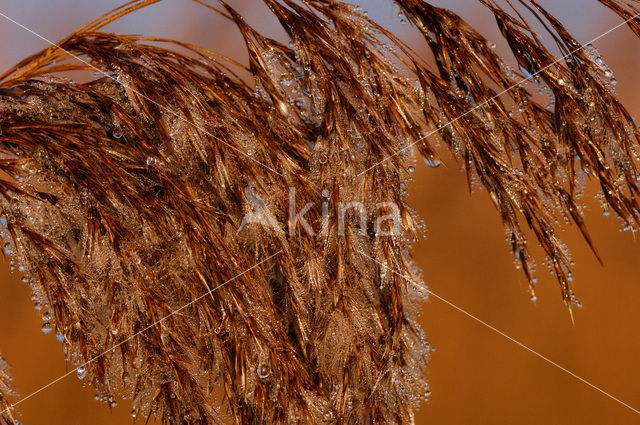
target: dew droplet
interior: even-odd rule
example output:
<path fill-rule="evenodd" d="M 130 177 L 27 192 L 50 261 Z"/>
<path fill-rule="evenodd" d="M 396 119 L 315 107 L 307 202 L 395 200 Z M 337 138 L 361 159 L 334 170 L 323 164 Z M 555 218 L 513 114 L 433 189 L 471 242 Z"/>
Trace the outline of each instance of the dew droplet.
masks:
<path fill-rule="evenodd" d="M 260 379 L 264 379 L 268 378 L 271 372 L 269 366 L 265 364 L 262 364 L 257 367 L 256 372 L 258 376 Z"/>
<path fill-rule="evenodd" d="M 83 366 L 81 366 L 76 369 L 78 378 L 79 379 L 81 380 L 85 378 L 87 374 L 86 368 L 83 364 Z"/>
<path fill-rule="evenodd" d="M 431 168 L 435 168 L 439 167 L 440 163 L 440 160 L 434 157 L 430 157 L 432 158 L 424 158 L 424 161 L 427 166 Z"/>
<path fill-rule="evenodd" d="M 285 102 L 279 101 L 278 104 L 278 108 L 280 111 L 282 115 L 288 115 L 289 111 L 287 104 Z"/>
<path fill-rule="evenodd" d="M 280 77 L 280 81 L 279 81 L 282 86 L 287 87 L 291 85 L 293 81 L 289 76 L 285 74 Z"/>
<path fill-rule="evenodd" d="M 44 322 L 41 328 L 42 332 L 46 334 L 47 334 L 51 333 L 52 329 L 52 326 L 50 322 Z"/>
<path fill-rule="evenodd" d="M 411 174 L 415 172 L 415 168 L 414 166 L 410 166 L 407 168 L 407 172 Z"/>
<path fill-rule="evenodd" d="M 351 412 L 353 410 L 354 406 L 353 397 L 350 396 L 347 401 L 346 406 L 346 410 L 347 412 Z"/>
<path fill-rule="evenodd" d="M 119 139 L 123 136 L 122 130 L 120 128 L 116 127 L 115 129 L 114 127 L 112 134 L 114 138 Z"/>

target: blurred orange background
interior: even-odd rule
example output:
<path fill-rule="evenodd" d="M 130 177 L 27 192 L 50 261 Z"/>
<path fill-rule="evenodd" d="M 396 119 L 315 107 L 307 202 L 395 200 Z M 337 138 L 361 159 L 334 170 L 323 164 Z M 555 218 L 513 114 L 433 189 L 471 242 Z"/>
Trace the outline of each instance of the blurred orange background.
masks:
<path fill-rule="evenodd" d="M 536 304 L 530 301 L 524 277 L 514 266 L 499 218 L 485 192 L 469 194 L 459 165 L 450 160 L 436 170 L 419 165 L 410 186 L 410 202 L 429 228 L 414 253 L 430 290 L 594 385 L 598 390 L 433 297 L 423 306 L 422 323 L 434 351 L 427 371 L 432 396 L 416 415 L 417 424 L 640 424 L 640 415 L 632 410 L 640 408 L 640 310 L 637 305 L 640 300 L 640 246 L 629 233 L 621 232 L 615 217 L 604 217 L 591 195 L 587 223 L 606 266 L 601 267 L 573 228 L 563 234 L 575 257 L 574 288 L 584 307 L 574 310 L 575 326 L 571 321 L 554 278 L 540 265 Z M 66 372 L 60 345 L 53 336 L 40 333 L 41 318 L 30 302 L 30 291 L 4 262 L 0 267 L 0 352 L 11 365 L 17 391 L 24 397 Z M 168 0 L 108 26 L 107 31 L 163 36 L 193 42 L 240 60 L 246 60 L 239 35 L 223 20 L 189 1 Z M 93 391 L 71 375 L 20 404 L 19 417 L 23 424 L 124 424 L 132 421 L 127 400 L 120 400 L 113 410 L 93 400 Z M 27 0 L 0 0 L 0 12 L 54 42 L 93 18 L 119 5 L 119 1 Z M 626 27 L 616 30 L 594 43 L 614 70 L 618 80 L 617 91 L 632 113 L 640 113 L 640 43 Z M 593 0 L 540 1 L 564 23 L 580 41 L 589 41 L 618 24 L 620 19 Z M 5 69 L 35 51 L 48 47 L 46 41 L 0 16 L 0 69 Z M 506 58 L 506 50 L 490 14 L 473 0 L 433 1 L 455 11 L 496 43 Z M 415 36 L 408 27 L 400 24 L 396 9 L 389 0 L 365 0 L 358 2 L 375 19 L 405 38 Z M 229 0 L 254 27 L 270 35 L 281 34 L 259 1 Z M 412 44 L 420 49 L 417 37 Z"/>

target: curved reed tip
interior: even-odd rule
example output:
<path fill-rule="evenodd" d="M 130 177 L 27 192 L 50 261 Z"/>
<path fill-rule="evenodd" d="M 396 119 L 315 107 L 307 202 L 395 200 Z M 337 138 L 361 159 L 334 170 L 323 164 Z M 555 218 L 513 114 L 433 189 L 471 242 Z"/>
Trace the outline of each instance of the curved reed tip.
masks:
<path fill-rule="evenodd" d="M 508 68 L 489 42 L 454 13 L 417 0 L 397 0 L 403 18 L 419 29 L 437 61 L 433 68 L 393 35 L 348 4 L 330 0 L 305 0 L 306 9 L 291 1 L 264 0 L 290 38 L 286 44 L 262 36 L 225 2 L 218 13 L 234 22 L 244 37 L 254 82 L 248 84 L 236 75 L 237 65 L 200 47 L 177 42 L 97 32 L 101 25 L 154 1 L 135 1 L 70 35 L 54 47 L 30 57 L 0 77 L 0 170 L 8 177 L 0 179 L 1 227 L 5 254 L 14 256 L 44 318 L 43 332 L 55 334 L 78 373 L 111 406 L 119 393 L 132 400 L 134 417 L 156 416 L 169 424 L 217 424 L 229 415 L 236 424 L 413 423 L 413 413 L 429 392 L 422 378 L 430 350 L 415 315 L 427 293 L 409 251 L 422 225 L 405 201 L 404 188 L 418 152 L 432 168 L 440 163 L 436 137 L 465 167 L 469 179 L 487 189 L 504 223 L 509 243 L 533 289 L 535 272 L 525 233 L 534 232 L 569 304 L 573 303 L 569 253 L 557 234 L 558 222 L 573 221 L 592 247 L 578 200 L 586 180 L 595 180 L 602 189 L 602 202 L 634 230 L 638 224 L 638 128 L 615 95 L 612 73 L 592 46 L 581 48 L 560 23 L 534 2 L 520 2 L 532 19 L 541 19 L 566 57 L 559 60 L 550 53 L 520 15 L 484 0 L 521 69 Z M 55 77 L 60 71 L 91 70 L 98 76 L 83 85 Z M 601 1 L 626 18 L 636 10 L 626 1 Z M 550 100 L 543 104 L 527 90 L 526 82 Z"/>

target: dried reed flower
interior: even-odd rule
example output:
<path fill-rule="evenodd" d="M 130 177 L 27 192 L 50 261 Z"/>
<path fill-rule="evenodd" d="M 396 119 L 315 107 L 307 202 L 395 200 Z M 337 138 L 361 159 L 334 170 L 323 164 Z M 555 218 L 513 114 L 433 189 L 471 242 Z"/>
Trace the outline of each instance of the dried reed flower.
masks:
<path fill-rule="evenodd" d="M 9 374 L 8 367 L 1 355 L 0 357 L 0 408 L 2 409 L 2 413 L 0 413 L 0 425 L 14 425 L 15 423 L 10 407 L 11 406 L 10 399 L 15 396 L 15 395 L 11 387 L 11 378 Z"/>
<path fill-rule="evenodd" d="M 557 219 L 573 220 L 591 245 L 578 200 L 586 179 L 594 179 L 602 187 L 603 201 L 634 229 L 638 226 L 638 128 L 614 94 L 610 72 L 592 47 L 583 50 L 559 23 L 534 1 L 518 2 L 545 25 L 566 58 L 558 62 L 516 9 L 509 13 L 493 1 L 481 0 L 492 12 L 522 71 L 513 71 L 496 55 L 489 42 L 453 13 L 417 0 L 396 0 L 409 22 L 419 28 L 435 57 L 437 69 L 433 69 L 396 37 L 347 4 L 331 0 L 264 0 L 292 41 L 288 46 L 258 34 L 224 1 L 220 9 L 205 5 L 235 23 L 245 39 L 253 83 L 246 83 L 232 71 L 240 65 L 199 47 L 169 40 L 102 33 L 98 30 L 113 20 L 159 0 L 133 1 L 76 31 L 58 44 L 24 60 L 0 77 L 0 169 L 8 175 L 0 183 L 6 253 L 13 254 L 45 310 L 43 331 L 54 330 L 79 373 L 110 403 L 118 393 L 132 398 L 135 416 L 155 415 L 168 423 L 218 423 L 228 414 L 235 423 L 410 423 L 425 386 L 422 377 L 429 347 L 415 320 L 417 304 L 426 292 L 408 251 L 419 227 L 401 189 L 412 166 L 409 146 L 413 144 L 432 167 L 440 163 L 435 143 L 426 136 L 437 135 L 466 168 L 469 180 L 478 179 L 488 191 L 502 217 L 513 249 L 533 287 L 533 265 L 525 236 L 526 227 L 534 232 L 559 280 L 566 303 L 572 304 L 568 252 L 556 234 Z M 258 199 L 280 231 L 243 221 Z M 639 31 L 635 2 L 602 0 Z M 102 74 L 81 85 L 51 76 L 62 71 L 99 69 Z M 518 83 L 528 75 L 553 101 L 546 106 Z M 362 204 L 372 221 L 361 227 L 358 212 L 342 210 L 344 202 Z M 285 206 L 292 198 L 297 206 L 312 204 L 300 221 Z M 399 272 L 391 273 L 371 262 L 367 255 Z M 388 232 L 389 221 L 401 223 L 397 232 Z"/>

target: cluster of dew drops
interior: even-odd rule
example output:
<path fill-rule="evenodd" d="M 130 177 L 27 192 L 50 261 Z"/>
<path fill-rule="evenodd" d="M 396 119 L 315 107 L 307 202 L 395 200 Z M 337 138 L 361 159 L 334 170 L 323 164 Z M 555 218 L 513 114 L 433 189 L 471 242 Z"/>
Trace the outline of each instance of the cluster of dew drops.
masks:
<path fill-rule="evenodd" d="M 40 315 L 42 320 L 41 331 L 45 334 L 51 334 L 55 328 L 55 319 L 50 310 L 49 304 L 41 294 L 37 284 L 29 275 L 28 270 L 24 262 L 17 255 L 15 246 L 10 236 L 7 226 L 7 218 L 3 214 L 0 218 L 0 236 L 3 243 L 3 252 L 5 256 L 9 258 L 9 265 L 10 271 L 13 275 L 16 270 L 22 275 L 21 282 L 29 285 L 32 291 L 31 298 L 33 302 L 34 308 Z M 62 350 L 65 358 L 69 358 L 69 345 L 64 336 L 60 333 L 55 333 L 56 338 L 62 345 Z M 81 380 L 85 378 L 87 374 L 86 364 L 81 364 L 75 369 L 78 377 Z M 113 396 L 111 399 L 110 405 L 114 406 Z M 79 361 L 74 361 L 75 366 L 79 364 Z"/>
<path fill-rule="evenodd" d="M 44 297 L 39 293 L 38 285 L 29 277 L 27 268 L 16 254 L 16 250 L 7 228 L 7 219 L 4 215 L 0 215 L 0 235 L 3 241 L 3 252 L 9 259 L 10 272 L 14 273 L 16 269 L 22 274 L 22 282 L 30 285 L 32 291 L 32 299 L 35 310 L 41 314 L 42 322 L 41 330 L 45 334 L 52 333 L 55 327 L 55 322 L 48 303 L 44 301 Z M 612 92 L 618 82 L 611 71 L 595 48 L 590 44 L 584 47 L 586 52 L 591 59 L 602 71 L 607 80 L 607 86 Z M 547 110 L 552 110 L 554 106 L 554 100 L 552 92 L 546 85 L 540 84 L 540 80 L 530 74 L 524 69 L 520 67 L 520 72 L 532 83 L 538 85 L 538 93 L 548 98 Z M 271 372 L 269 367 L 265 364 L 261 364 L 256 369 L 256 373 L 259 379 L 267 379 Z M 403 181 L 401 190 L 405 191 L 407 182 L 411 181 L 416 169 L 414 160 L 407 168 L 407 178 Z M 112 407 L 116 406 L 115 398 L 110 395 L 96 395 L 95 400 L 105 403 Z M 598 193 L 596 197 L 601 204 L 604 216 L 610 216 L 610 211 L 602 194 Z M 440 164 L 440 160 L 436 158 L 424 158 L 424 163 L 430 168 L 437 168 Z M 87 375 L 86 365 L 82 364 L 76 368 L 78 379 L 83 380 Z M 63 344 L 63 353 L 68 356 L 68 346 L 63 335 L 56 332 L 56 339 Z M 424 400 L 429 398 L 430 392 L 428 384 L 421 380 L 424 390 L 419 398 Z M 300 104 L 307 100 L 310 94 L 298 89 L 294 89 L 294 93 L 301 91 L 302 97 L 295 100 Z M 289 87 L 293 81 L 288 78 L 283 78 L 279 81 L 283 87 Z M 121 130 L 116 126 L 113 135 L 116 139 L 122 137 Z M 543 261 L 552 275 L 553 274 L 552 261 Z M 402 24 L 406 24 L 406 18 L 402 12 L 398 12 L 398 16 Z M 625 225 L 619 231 L 634 231 L 631 227 Z M 137 410 L 133 410 L 131 415 L 134 419 L 138 416 Z M 491 49 L 496 49 L 496 44 L 492 42 L 488 44 Z M 536 295 L 532 290 L 531 301 L 536 301 Z M 420 221 L 418 228 L 423 230 L 424 224 Z M 514 74 L 513 78 L 518 81 L 521 79 Z M 516 257 L 516 265 L 519 266 L 519 261 Z M 538 282 L 534 277 L 533 284 Z M 358 13 L 362 8 L 357 8 Z M 362 14 L 367 15 L 366 10 Z M 560 85 L 564 81 L 558 81 Z"/>
<path fill-rule="evenodd" d="M 41 331 L 46 334 L 50 334 L 55 327 L 54 319 L 47 302 L 43 301 L 44 297 L 40 295 L 38 287 L 34 280 L 29 277 L 27 267 L 19 258 L 16 254 L 16 249 L 11 239 L 7 226 L 7 218 L 3 215 L 0 219 L 0 236 L 3 242 L 3 252 L 5 256 L 9 258 L 9 267 L 12 274 L 17 270 L 22 276 L 21 283 L 29 284 L 32 290 L 31 301 L 32 299 L 35 310 L 41 314 L 42 322 Z M 56 337 L 60 342 L 64 342 L 64 337 L 58 333 Z"/>
<path fill-rule="evenodd" d="M 45 334 L 51 334 L 55 328 L 55 323 L 54 318 L 47 303 L 42 301 L 43 297 L 39 294 L 37 286 L 33 279 L 29 278 L 27 267 L 17 258 L 15 247 L 10 238 L 6 224 L 8 220 L 3 215 L 0 219 L 0 235 L 3 241 L 3 252 L 9 259 L 10 271 L 13 275 L 17 267 L 18 272 L 22 273 L 22 283 L 29 284 L 32 290 L 32 299 L 35 310 L 41 314 L 42 322 L 41 330 Z M 96 394 L 94 397 L 95 400 L 106 404 L 111 407 L 115 407 L 117 404 L 115 397 L 109 394 L 105 395 Z M 79 380 L 84 380 L 87 375 L 87 368 L 85 364 L 74 359 L 75 371 Z M 69 345 L 64 336 L 60 333 L 56 333 L 56 338 L 62 345 L 62 350 L 65 358 L 69 358 Z M 135 419 L 137 415 L 134 409 L 132 415 Z"/>
<path fill-rule="evenodd" d="M 524 84 L 530 84 L 536 88 L 538 95 L 547 99 L 546 109 L 551 112 L 555 106 L 555 99 L 552 90 L 541 81 L 536 75 L 532 75 L 525 69 L 520 66 L 520 74 L 516 73 L 509 65 L 503 64 L 511 78 L 515 81 L 519 81 L 518 87 L 523 87 Z M 584 48 L 588 57 L 596 65 L 604 78 L 605 87 L 613 93 L 617 84 L 617 81 L 611 69 L 604 61 L 597 49 L 591 44 L 587 44 Z M 612 214 L 603 194 L 599 191 L 594 197 L 601 207 L 603 215 L 608 217 Z M 412 180 L 411 176 L 415 171 L 415 160 L 407 169 L 408 176 L 403 183 L 401 189 L 406 191 L 406 182 Z M 437 168 L 440 164 L 440 160 L 424 158 L 424 163 L 431 168 Z M 553 263 L 550 259 L 545 259 L 542 263 L 548 270 L 551 275 L 555 274 Z M 534 288 L 538 280 L 534 276 L 530 290 L 531 301 L 535 303 L 537 299 L 535 293 Z M 635 232 L 634 228 L 621 220 L 621 226 L 619 231 L 624 232 L 630 231 Z M 510 116 L 517 117 L 524 111 L 523 107 L 517 107 L 514 111 L 510 112 Z M 580 307 L 581 305 L 574 295 L 571 295 L 573 305 Z M 516 257 L 514 261 L 517 269 L 521 268 L 520 259 Z M 489 42 L 488 46 L 492 49 L 496 49 L 498 45 L 494 42 Z M 531 272 L 535 274 L 535 262 L 531 259 Z M 568 84 L 561 78 L 557 83 L 563 85 Z M 569 272 L 568 280 L 573 281 L 573 275 Z M 586 205 L 579 205 L 580 210 L 587 209 Z M 400 12 L 399 17 L 405 22 L 404 15 Z M 575 266 L 574 262 L 570 259 L 570 265 Z M 589 174 L 588 170 L 584 170 L 585 176 Z M 582 192 L 579 192 L 578 198 L 582 198 Z M 424 228 L 424 224 L 420 223 L 419 228 Z M 568 248 L 564 253 L 569 256 Z M 584 187 L 586 183 L 579 185 Z M 507 242 L 511 241 L 508 236 Z M 523 75 L 526 80 L 521 79 Z M 568 225 L 568 217 L 566 220 Z"/>
<path fill-rule="evenodd" d="M 609 91 L 613 93 L 618 82 L 611 69 L 605 62 L 595 46 L 588 44 L 584 46 L 585 52 L 591 61 L 596 64 L 604 79 L 605 86 Z M 519 67 L 520 71 L 526 79 L 526 83 L 534 85 L 538 88 L 537 94 L 547 98 L 548 102 L 545 108 L 551 112 L 555 106 L 555 100 L 552 90 L 547 86 L 541 83 L 540 79 L 536 76 L 530 74 L 524 67 Z M 595 194 L 595 199 L 600 205 L 603 215 L 607 217 L 611 215 L 611 210 L 603 193 L 599 192 Z M 542 262 L 548 269 L 550 274 L 554 275 L 553 263 L 549 258 Z M 635 231 L 633 227 L 625 223 L 621 220 L 620 232 Z M 510 67 L 505 65 L 511 72 L 511 78 L 517 81 L 521 81 L 521 77 L 514 72 Z M 496 43 L 490 41 L 489 46 L 492 49 L 496 49 Z M 558 84 L 563 85 L 567 84 L 562 78 L 558 80 Z M 580 204 L 579 209 L 584 211 L 588 206 Z M 584 193 L 578 192 L 576 197 L 581 199 Z M 521 268 L 517 257 L 515 261 L 517 268 Z M 573 276 L 569 273 L 568 278 L 569 282 L 573 280 Z M 531 300 L 536 301 L 535 293 L 532 293 Z M 585 169 L 584 171 L 585 177 L 591 173 Z M 580 186 L 584 187 L 586 183 L 582 180 Z M 537 284 L 537 279 L 533 278 L 533 285 Z M 510 116 L 516 116 L 519 114 L 511 112 Z M 567 217 L 564 224 L 569 224 L 569 220 Z M 524 81 L 517 85 L 522 88 Z M 571 259 L 570 266 L 576 265 Z M 579 302 L 574 300 L 576 305 L 580 306 Z M 591 107 L 597 106 L 592 103 Z M 572 60 L 567 58 L 568 61 Z"/>

